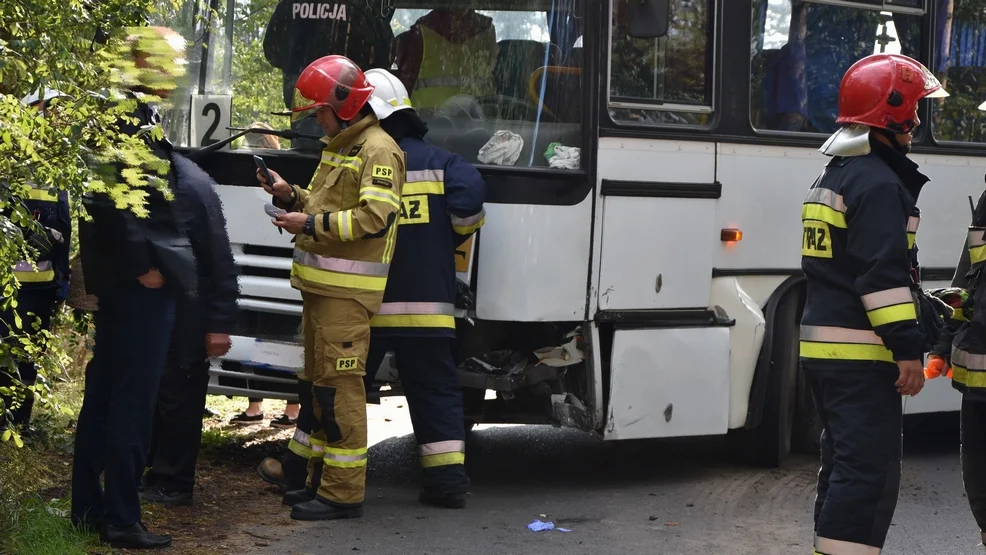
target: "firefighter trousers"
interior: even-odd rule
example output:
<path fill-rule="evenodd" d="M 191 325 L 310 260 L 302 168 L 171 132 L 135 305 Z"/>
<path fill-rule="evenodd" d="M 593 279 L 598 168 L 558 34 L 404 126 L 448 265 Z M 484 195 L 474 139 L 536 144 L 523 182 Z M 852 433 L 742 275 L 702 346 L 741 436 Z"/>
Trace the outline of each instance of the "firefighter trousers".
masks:
<path fill-rule="evenodd" d="M 339 507 L 359 506 L 364 501 L 367 457 L 366 397 L 363 384 L 370 337 L 369 311 L 355 300 L 329 297 L 303 292 L 303 327 L 305 343 L 305 368 L 301 380 L 312 384 L 312 410 L 316 426 L 310 437 L 311 450 L 320 449 L 323 463 L 319 481 L 316 474 L 318 458 L 309 458 L 309 480 L 313 487 L 317 483 L 317 497 Z"/>
<path fill-rule="evenodd" d="M 465 436 L 462 393 L 458 372 L 452 356 L 453 339 L 440 337 L 388 337 L 374 334 L 370 343 L 368 386 L 388 351 L 394 352 L 402 386 L 408 403 L 411 421 L 418 446 L 421 467 L 423 489 L 439 494 L 463 494 L 469 492 L 470 482 L 465 469 Z"/>
<path fill-rule="evenodd" d="M 902 399 L 894 384 L 900 375 L 896 364 L 881 362 L 830 361 L 825 362 L 802 360 L 802 366 L 809 384 L 823 430 L 820 443 L 821 459 L 814 513 L 815 550 L 826 555 L 878 552 L 883 546 L 897 505 L 901 468 L 902 426 Z"/>
<path fill-rule="evenodd" d="M 986 542 L 986 401 L 969 399 L 968 395 L 963 395 L 961 407 L 961 460 L 964 486 L 972 512 L 980 528 L 983 541 Z"/>
<path fill-rule="evenodd" d="M 14 333 L 36 336 L 38 331 L 49 330 L 51 318 L 56 301 L 57 289 L 53 287 L 38 288 L 24 287 L 17 294 L 18 305 L 15 312 L 22 318 L 22 330 L 12 330 L 7 327 L 15 322 L 14 311 L 6 311 L 0 315 L 0 337 L 6 337 Z M 11 411 L 13 425 L 17 427 L 27 426 L 30 421 L 35 399 L 34 392 L 26 389 L 36 383 L 38 373 L 34 362 L 29 359 L 17 361 L 17 375 L 12 375 L 6 368 L 0 369 L 0 387 L 11 387 L 16 381 L 27 387 L 16 388 L 14 396 L 0 395 L 2 402 L 0 409 L 0 430 L 7 426 L 2 411 L 7 410 Z M 36 331 L 34 327 L 35 317 L 40 320 L 40 327 Z"/>

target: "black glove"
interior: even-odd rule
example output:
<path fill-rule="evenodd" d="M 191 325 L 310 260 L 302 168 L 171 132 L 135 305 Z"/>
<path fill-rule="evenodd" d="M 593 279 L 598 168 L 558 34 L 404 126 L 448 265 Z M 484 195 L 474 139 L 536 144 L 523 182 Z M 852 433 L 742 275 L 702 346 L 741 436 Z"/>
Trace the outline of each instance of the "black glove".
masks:
<path fill-rule="evenodd" d="M 919 290 L 916 295 L 919 305 L 919 314 L 918 321 L 924 340 L 924 350 L 928 352 L 933 350 L 937 347 L 946 324 L 952 317 L 953 309 L 940 299 L 923 290 Z"/>
<path fill-rule="evenodd" d="M 467 284 L 457 278 L 456 283 L 456 294 L 455 307 L 467 311 L 475 309 L 476 305 L 475 296 Z"/>

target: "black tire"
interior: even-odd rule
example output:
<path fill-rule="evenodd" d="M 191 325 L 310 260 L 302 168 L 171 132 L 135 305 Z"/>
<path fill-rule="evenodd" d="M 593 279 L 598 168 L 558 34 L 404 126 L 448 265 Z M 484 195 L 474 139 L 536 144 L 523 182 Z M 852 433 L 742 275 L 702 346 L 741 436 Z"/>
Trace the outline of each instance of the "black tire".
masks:
<path fill-rule="evenodd" d="M 798 376 L 797 407 L 792 438 L 792 452 L 808 455 L 819 455 L 820 437 L 822 430 L 822 425 L 817 413 L 812 395 L 803 372 L 799 371 Z"/>
<path fill-rule="evenodd" d="M 767 388 L 761 423 L 754 429 L 743 428 L 730 431 L 727 437 L 728 452 L 732 460 L 737 463 L 773 468 L 780 466 L 792 450 L 792 437 L 796 419 L 799 365 L 799 318 L 801 294 L 796 290 L 784 295 L 780 300 L 771 323 L 773 336 L 772 340 Z"/>

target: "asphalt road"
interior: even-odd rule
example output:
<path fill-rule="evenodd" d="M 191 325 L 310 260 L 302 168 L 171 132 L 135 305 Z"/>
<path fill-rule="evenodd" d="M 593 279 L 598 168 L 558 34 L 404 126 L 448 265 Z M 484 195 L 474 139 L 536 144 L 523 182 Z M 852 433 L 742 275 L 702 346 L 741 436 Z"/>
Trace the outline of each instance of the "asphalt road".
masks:
<path fill-rule="evenodd" d="M 392 398 L 370 410 L 371 442 L 367 500 L 362 520 L 308 523 L 291 521 L 283 514 L 271 516 L 271 525 L 247 532 L 257 541 L 243 552 L 260 554 L 371 553 L 375 555 L 406 554 L 622 554 L 671 554 L 787 555 L 811 552 L 811 512 L 817 463 L 810 457 L 793 456 L 782 469 L 767 470 L 736 467 L 727 462 L 721 439 L 698 439 L 619 444 L 606 443 L 588 434 L 542 426 L 480 427 L 472 433 L 467 446 L 467 463 L 474 484 L 467 509 L 458 511 L 429 508 L 417 504 L 417 472 L 414 443 L 401 398 Z M 985 552 L 962 490 L 955 419 L 908 422 L 903 481 L 897 510 L 884 555 L 964 555 Z M 532 532 L 526 526 L 536 518 L 572 530 Z"/>

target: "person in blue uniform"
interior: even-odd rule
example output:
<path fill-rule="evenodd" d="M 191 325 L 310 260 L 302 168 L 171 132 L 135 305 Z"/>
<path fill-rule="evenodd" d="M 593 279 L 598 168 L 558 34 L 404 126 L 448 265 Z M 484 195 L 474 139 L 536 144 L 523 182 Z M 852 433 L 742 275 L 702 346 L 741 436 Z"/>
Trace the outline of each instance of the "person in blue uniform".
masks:
<path fill-rule="evenodd" d="M 470 484 L 465 468 L 465 435 L 462 394 L 453 354 L 456 291 L 455 250 L 485 223 L 485 184 L 479 172 L 461 157 L 423 141 L 428 129 L 412 107 L 405 87 L 397 77 L 382 69 L 372 69 L 365 73 L 375 88 L 370 103 L 382 126 L 397 142 L 407 157 L 407 175 L 401 201 L 401 212 L 394 254 L 381 309 L 371 320 L 371 335 L 365 386 L 369 389 L 387 351 L 394 352 L 418 445 L 422 476 L 421 503 L 451 508 L 464 508 Z M 280 465 L 273 459 L 266 460 L 267 472 L 273 470 L 285 485 L 300 482 L 292 469 L 302 466 L 295 459 L 319 455 L 307 439 L 317 425 L 309 415 L 310 405 L 303 397 L 298 429 Z M 291 505 L 311 499 L 316 491 L 309 485 L 286 493 L 283 503 Z"/>
<path fill-rule="evenodd" d="M 25 209 L 33 216 L 33 225 L 22 229 L 24 238 L 37 252 L 37 260 L 18 260 L 12 271 L 20 286 L 17 296 L 17 308 L 0 313 L 0 337 L 7 337 L 12 332 L 33 335 L 50 328 L 52 315 L 57 303 L 65 299 L 70 275 L 69 254 L 72 227 L 68 194 L 32 186 L 27 197 L 21 200 Z M 37 368 L 32 360 L 20 360 L 17 365 L 17 377 L 4 369 L 0 370 L 0 387 L 11 387 L 16 381 L 26 387 L 14 388 L 14 395 L 0 395 L 0 430 L 10 425 L 26 430 L 30 422 L 34 401 L 34 394 L 29 388 L 37 381 Z M 22 99 L 22 104 L 47 112 L 50 101 L 65 96 L 57 91 L 45 89 Z M 9 329 L 14 323 L 14 311 L 22 318 L 22 329 Z M 40 327 L 34 327 L 36 317 Z"/>
<path fill-rule="evenodd" d="M 814 513 L 814 553 L 823 555 L 878 554 L 884 544 L 896 507 L 901 473 L 902 395 L 918 395 L 924 384 L 922 357 L 938 341 L 944 322 L 920 284 L 916 237 L 920 218 L 917 199 L 928 178 L 918 171 L 918 165 L 907 157 L 913 132 L 920 124 L 916 109 L 921 99 L 948 96 L 936 78 L 921 63 L 902 55 L 878 54 L 865 57 L 848 69 L 840 85 L 838 123 L 843 126 L 820 149 L 831 158 L 808 192 L 803 205 L 802 267 L 807 281 L 807 296 L 800 329 L 800 358 L 823 430 L 820 440 L 821 459 Z"/>

